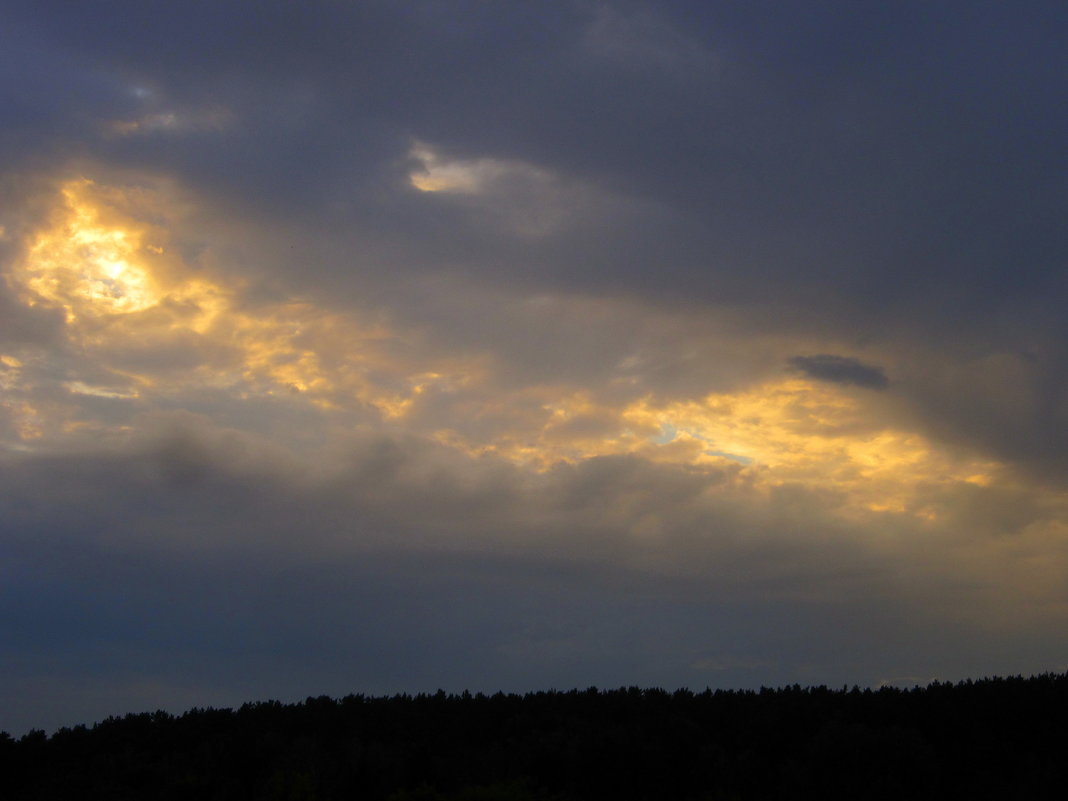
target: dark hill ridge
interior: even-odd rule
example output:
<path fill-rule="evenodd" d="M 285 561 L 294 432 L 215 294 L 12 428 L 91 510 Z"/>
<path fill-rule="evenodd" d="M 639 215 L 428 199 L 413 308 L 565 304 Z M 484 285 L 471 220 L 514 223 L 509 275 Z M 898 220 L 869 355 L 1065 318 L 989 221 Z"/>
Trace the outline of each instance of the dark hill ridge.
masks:
<path fill-rule="evenodd" d="M 996 678 L 911 689 L 833 690 L 824 687 L 700 692 L 632 688 L 504 695 L 428 695 L 381 697 L 310 698 L 301 704 L 249 703 L 238 709 L 194 709 L 177 717 L 160 712 L 110 718 L 93 726 L 30 733 L 17 740 L 0 734 L 0 796 L 9 799 L 345 799 L 445 801 L 684 799 L 1022 799 L 1063 798 L 1068 776 L 1068 673 L 1028 677 Z"/>

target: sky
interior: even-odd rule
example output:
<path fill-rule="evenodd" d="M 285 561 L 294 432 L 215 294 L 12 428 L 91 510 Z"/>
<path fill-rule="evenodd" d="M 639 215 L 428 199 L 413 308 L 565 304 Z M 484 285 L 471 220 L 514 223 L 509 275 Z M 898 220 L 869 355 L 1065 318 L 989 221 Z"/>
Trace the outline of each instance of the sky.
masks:
<path fill-rule="evenodd" d="M 636 686 L 738 688 L 800 684 L 880 686 L 1068 669 L 1068 60 L 1063 2 L 770 0 L 193 2 L 4 0 L 0 13 L 0 726 L 15 735 L 133 712 L 328 695 Z"/>

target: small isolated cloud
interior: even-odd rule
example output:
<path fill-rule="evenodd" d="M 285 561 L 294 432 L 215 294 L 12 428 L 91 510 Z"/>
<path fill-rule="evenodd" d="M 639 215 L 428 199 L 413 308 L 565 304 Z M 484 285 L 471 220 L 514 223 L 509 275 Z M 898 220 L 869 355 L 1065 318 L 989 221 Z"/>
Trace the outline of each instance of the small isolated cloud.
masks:
<path fill-rule="evenodd" d="M 789 361 L 790 365 L 807 376 L 818 380 L 879 390 L 884 389 L 888 384 L 888 380 L 881 367 L 865 364 L 852 358 L 826 354 L 819 354 L 810 356 L 794 356 Z"/>

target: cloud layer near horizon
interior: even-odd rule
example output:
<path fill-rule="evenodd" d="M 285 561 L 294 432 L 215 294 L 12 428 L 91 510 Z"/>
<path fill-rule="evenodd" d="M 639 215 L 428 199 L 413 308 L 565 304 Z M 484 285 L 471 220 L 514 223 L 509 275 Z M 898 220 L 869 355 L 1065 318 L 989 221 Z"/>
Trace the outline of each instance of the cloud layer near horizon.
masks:
<path fill-rule="evenodd" d="M 1064 668 L 1068 554 L 1064 187 L 1064 56 L 1052 32 L 1063 12 L 1053 4 L 829 5 L 800 14 L 769 4 L 314 3 L 242 12 L 236 4 L 67 6 L 10 2 L 0 20 L 0 284 L 0 525 L 6 730 L 63 725 L 130 710 L 333 693 L 635 684 L 741 686 L 788 682 L 873 684 Z"/>

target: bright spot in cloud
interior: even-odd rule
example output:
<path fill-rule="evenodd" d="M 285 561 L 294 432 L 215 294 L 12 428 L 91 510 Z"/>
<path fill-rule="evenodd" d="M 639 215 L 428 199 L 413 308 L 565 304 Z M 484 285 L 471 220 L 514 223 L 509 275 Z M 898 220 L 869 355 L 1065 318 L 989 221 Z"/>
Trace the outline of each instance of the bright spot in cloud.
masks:
<path fill-rule="evenodd" d="M 48 230 L 39 233 L 16 274 L 23 281 L 25 301 L 31 305 L 43 304 L 63 307 L 69 322 L 87 316 L 136 312 L 154 305 L 160 300 L 158 290 L 147 270 L 136 261 L 142 248 L 140 232 L 109 225 L 88 198 L 93 186 L 91 181 L 81 180 L 67 183 L 61 190 L 63 201 L 56 223 Z"/>
<path fill-rule="evenodd" d="M 502 163 L 492 159 L 462 160 L 448 160 L 441 157 L 427 145 L 418 142 L 411 150 L 410 157 L 420 162 L 420 167 L 410 173 L 411 185 L 423 192 L 440 192 L 466 194 L 477 194 L 506 169 Z"/>
<path fill-rule="evenodd" d="M 71 394 L 101 398 L 158 401 L 208 389 L 242 400 L 270 398 L 292 407 L 308 407 L 325 416 L 368 415 L 400 421 L 409 412 L 414 399 L 434 386 L 462 386 L 476 367 L 459 359 L 398 358 L 392 351 L 402 335 L 377 322 L 365 322 L 356 315 L 333 313 L 295 296 L 265 303 L 249 301 L 243 282 L 226 272 L 192 268 L 178 255 L 183 248 L 168 246 L 173 235 L 169 228 L 182 207 L 164 186 L 114 187 L 80 179 L 63 184 L 47 225 L 30 236 L 10 275 L 12 286 L 26 306 L 63 309 L 66 338 L 79 352 L 86 371 L 107 374 L 104 380 L 70 376 L 60 384 Z M 2 404 L 21 421 L 24 438 L 84 429 L 91 410 L 26 403 L 16 409 L 12 401 Z M 5 355 L 0 367 L 0 381 L 27 392 L 41 385 L 28 383 L 17 357 Z"/>
<path fill-rule="evenodd" d="M 532 183 L 536 185 L 552 183 L 552 175 L 529 164 L 492 158 L 462 159 L 450 159 L 441 155 L 429 145 L 417 141 L 408 155 L 421 166 L 411 172 L 409 177 L 412 186 L 424 192 L 436 192 L 474 195 L 493 190 L 505 191 L 511 185 Z"/>
<path fill-rule="evenodd" d="M 522 239 L 542 239 L 565 230 L 592 224 L 599 224 L 638 212 L 637 201 L 582 181 L 563 178 L 560 174 L 528 162 L 486 156 L 475 158 L 451 158 L 431 145 L 418 141 L 409 150 L 409 157 L 415 165 L 408 175 L 410 186 L 424 193 L 444 196 L 471 217 L 471 222 L 483 230 L 493 230 Z"/>

